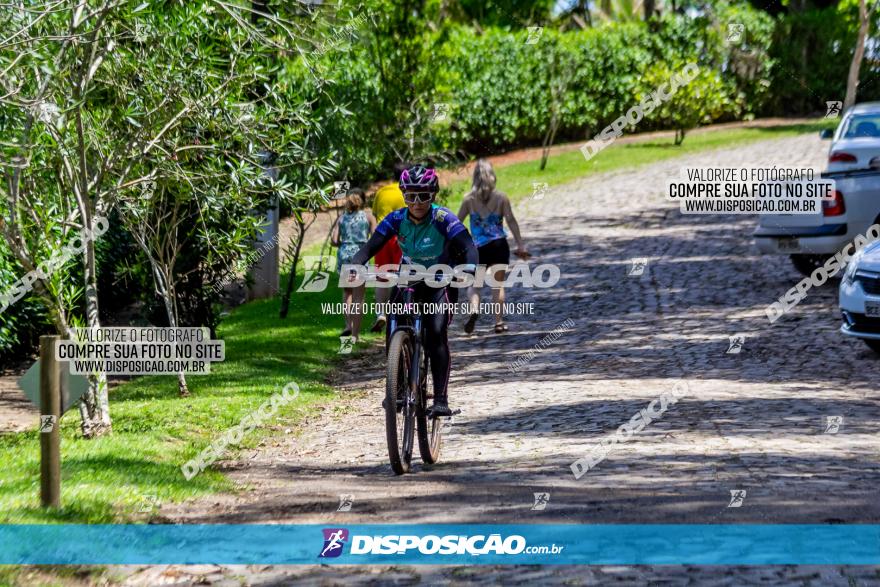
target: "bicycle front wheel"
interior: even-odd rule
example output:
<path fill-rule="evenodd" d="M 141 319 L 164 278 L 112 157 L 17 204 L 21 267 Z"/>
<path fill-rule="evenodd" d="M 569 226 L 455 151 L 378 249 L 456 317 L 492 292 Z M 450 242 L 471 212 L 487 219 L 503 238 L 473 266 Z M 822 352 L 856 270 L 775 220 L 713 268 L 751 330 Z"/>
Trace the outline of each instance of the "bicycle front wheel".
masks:
<path fill-rule="evenodd" d="M 424 463 L 430 465 L 439 461 L 444 419 L 438 418 L 428 418 L 426 413 L 427 407 L 427 391 L 433 388 L 433 378 L 430 373 L 430 362 L 425 358 L 420 379 L 419 409 L 417 413 L 417 426 L 419 449 L 420 454 Z"/>
<path fill-rule="evenodd" d="M 417 407 L 411 383 L 411 377 L 413 349 L 413 338 L 410 332 L 403 330 L 394 333 L 388 348 L 386 378 L 386 399 L 384 403 L 386 412 L 386 435 L 389 458 L 393 471 L 399 475 L 409 472 L 411 464 L 414 440 L 415 418 Z"/>

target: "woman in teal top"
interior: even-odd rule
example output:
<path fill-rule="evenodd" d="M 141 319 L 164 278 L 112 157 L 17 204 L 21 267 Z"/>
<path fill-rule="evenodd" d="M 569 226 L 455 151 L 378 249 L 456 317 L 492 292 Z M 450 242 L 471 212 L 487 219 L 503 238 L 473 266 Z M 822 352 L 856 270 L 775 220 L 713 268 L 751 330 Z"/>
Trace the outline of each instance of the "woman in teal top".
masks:
<path fill-rule="evenodd" d="M 515 254 L 524 260 L 530 256 L 525 247 L 508 196 L 496 190 L 496 177 L 490 163 L 484 159 L 479 159 L 474 169 L 472 190 L 465 196 L 457 217 L 463 219 L 469 216 L 471 233 L 479 254 L 479 264 L 492 268 L 496 282 L 503 282 L 510 255 L 510 251 L 503 223 L 505 218 L 516 242 Z M 503 287 L 492 287 L 492 300 L 502 308 L 505 299 Z M 509 330 L 503 319 L 503 310 L 499 310 L 495 318 L 495 332 L 499 333 Z M 463 327 L 466 333 L 473 332 L 478 315 L 474 309 Z M 472 308 L 477 308 L 479 304 L 479 290 L 471 286 L 469 290 L 469 301 Z"/>
<path fill-rule="evenodd" d="M 338 246 L 337 259 L 337 267 L 351 263 L 351 259 L 369 239 L 370 235 L 376 228 L 376 220 L 370 211 L 364 209 L 365 198 L 363 190 L 354 187 L 349 193 L 346 200 L 346 210 L 339 218 L 333 230 L 331 240 L 334 245 Z M 342 337 L 353 336 L 355 344 L 359 339 L 359 334 L 363 313 L 363 303 L 365 295 L 365 284 L 354 287 L 343 287 L 343 298 L 345 321 L 345 329 L 341 332 Z"/>

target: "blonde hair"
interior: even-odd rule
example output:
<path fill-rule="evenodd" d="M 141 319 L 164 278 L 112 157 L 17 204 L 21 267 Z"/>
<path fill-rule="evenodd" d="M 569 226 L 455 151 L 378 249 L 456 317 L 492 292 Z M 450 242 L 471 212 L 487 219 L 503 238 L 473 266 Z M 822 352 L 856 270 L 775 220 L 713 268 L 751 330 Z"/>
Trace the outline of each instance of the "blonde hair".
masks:
<path fill-rule="evenodd" d="M 471 194 L 485 202 L 495 190 L 496 184 L 496 176 L 490 162 L 485 159 L 479 159 L 474 168 Z"/>

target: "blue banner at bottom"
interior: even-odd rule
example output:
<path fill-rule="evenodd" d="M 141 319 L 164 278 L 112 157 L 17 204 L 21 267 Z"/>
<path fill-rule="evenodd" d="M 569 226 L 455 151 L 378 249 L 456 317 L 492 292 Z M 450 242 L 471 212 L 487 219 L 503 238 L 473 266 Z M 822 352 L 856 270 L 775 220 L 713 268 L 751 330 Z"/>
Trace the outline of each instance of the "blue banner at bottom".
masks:
<path fill-rule="evenodd" d="M 563 564 L 610 565 L 776 565 L 787 564 L 834 565 L 880 565 L 880 525 L 365 525 L 0 525 L 0 564 L 102 565 L 107 564 Z"/>

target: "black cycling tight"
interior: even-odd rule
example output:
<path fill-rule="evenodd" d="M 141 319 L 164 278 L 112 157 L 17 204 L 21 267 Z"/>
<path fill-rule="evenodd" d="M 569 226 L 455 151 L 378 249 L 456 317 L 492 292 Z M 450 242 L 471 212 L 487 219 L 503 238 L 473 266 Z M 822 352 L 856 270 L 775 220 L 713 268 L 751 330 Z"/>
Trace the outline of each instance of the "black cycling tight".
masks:
<path fill-rule="evenodd" d="M 449 350 L 447 330 L 451 319 L 451 312 L 423 314 L 423 324 L 425 335 L 423 346 L 430 361 L 432 374 L 435 400 L 446 401 L 451 358 Z M 457 298 L 457 292 L 442 288 L 431 288 L 422 283 L 415 285 L 414 302 L 421 304 L 435 304 L 454 303 L 453 298 Z M 397 304 L 400 300 L 401 290 L 396 287 L 390 302 Z M 388 346 L 388 339 L 389 333 L 387 328 L 386 333 L 386 353 Z"/>

